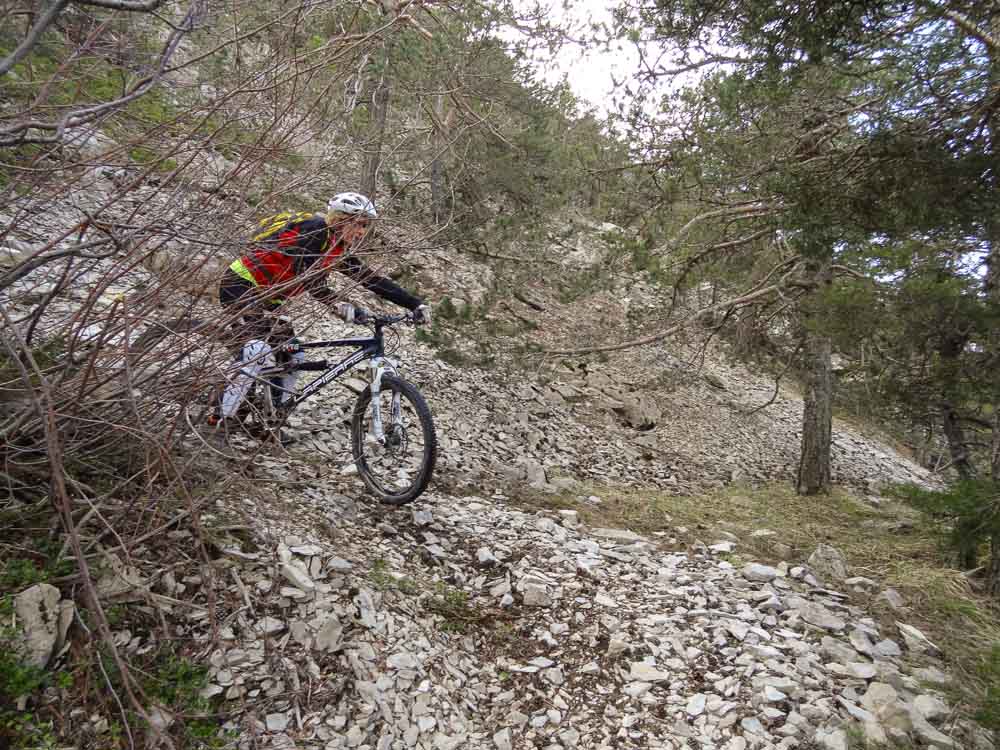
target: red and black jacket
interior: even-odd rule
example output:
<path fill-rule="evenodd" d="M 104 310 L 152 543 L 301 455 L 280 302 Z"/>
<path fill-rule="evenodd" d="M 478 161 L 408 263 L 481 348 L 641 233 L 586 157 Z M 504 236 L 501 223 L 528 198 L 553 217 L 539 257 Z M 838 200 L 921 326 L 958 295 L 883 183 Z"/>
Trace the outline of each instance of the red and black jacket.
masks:
<path fill-rule="evenodd" d="M 346 249 L 322 217 L 314 217 L 288 226 L 279 233 L 275 247 L 255 247 L 230 267 L 233 273 L 246 280 L 263 289 L 273 289 L 275 297 L 282 298 L 292 297 L 306 291 L 319 300 L 324 301 L 337 294 L 325 284 L 328 271 L 333 269 L 347 276 L 383 299 L 410 310 L 414 310 L 424 303 L 421 299 L 403 289 L 387 278 L 376 274 L 368 268 L 357 257 L 345 254 Z"/>

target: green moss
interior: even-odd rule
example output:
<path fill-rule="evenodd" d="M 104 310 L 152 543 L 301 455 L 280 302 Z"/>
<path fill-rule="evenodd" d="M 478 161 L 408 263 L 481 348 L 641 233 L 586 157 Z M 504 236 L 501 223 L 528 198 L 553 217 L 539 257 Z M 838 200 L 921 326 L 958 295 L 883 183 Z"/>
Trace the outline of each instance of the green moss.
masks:
<path fill-rule="evenodd" d="M 12 536 L 16 536 L 19 545 L 24 551 L 22 555 L 17 557 L 9 557 L 0 564 L 0 593 L 5 592 L 15 593 L 38 583 L 44 582 L 70 574 L 74 568 L 72 560 L 60 558 L 61 542 L 58 538 L 39 537 L 32 535 L 22 538 L 23 530 L 14 529 Z M 27 521 L 15 517 L 11 519 L 12 527 Z"/>
<path fill-rule="evenodd" d="M 20 590 L 45 580 L 45 574 L 31 560 L 20 558 L 8 559 L 0 570 L 0 587 L 6 590 Z"/>
<path fill-rule="evenodd" d="M 58 739 L 52 721 L 40 721 L 29 713 L 24 712 L 0 711 L 0 747 L 7 748 L 11 750 L 56 750 L 64 746 Z"/>
<path fill-rule="evenodd" d="M 176 169 L 178 163 L 172 158 L 163 158 L 150 148 L 139 146 L 129 149 L 129 157 L 135 162 L 141 166 L 146 167 L 153 165 L 157 172 L 166 173 Z"/>

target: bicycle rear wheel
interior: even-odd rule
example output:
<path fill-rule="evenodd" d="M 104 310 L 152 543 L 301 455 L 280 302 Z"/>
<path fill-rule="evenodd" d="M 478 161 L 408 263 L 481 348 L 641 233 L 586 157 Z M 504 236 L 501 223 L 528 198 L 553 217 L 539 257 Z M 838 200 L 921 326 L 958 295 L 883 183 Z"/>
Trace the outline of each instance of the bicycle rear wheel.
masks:
<path fill-rule="evenodd" d="M 221 428 L 230 431 L 219 434 L 234 435 L 242 435 L 264 441 L 275 439 L 280 435 L 281 419 L 276 408 L 272 391 L 267 383 L 253 382 L 241 402 L 235 414 Z M 184 403 L 186 421 L 190 428 L 196 430 L 203 426 L 211 429 L 221 412 L 223 396 L 232 379 L 224 379 L 206 386 Z M 231 432 L 235 428 L 237 432 Z"/>
<path fill-rule="evenodd" d="M 411 502 L 423 492 L 430 480 L 436 462 L 437 450 L 436 434 L 429 408 L 420 392 L 410 383 L 392 375 L 384 375 L 381 380 L 378 402 L 383 434 L 380 438 L 377 434 L 370 386 L 363 391 L 356 402 L 351 425 L 352 452 L 358 472 L 368 489 L 380 498 L 382 504 L 401 505 Z"/>

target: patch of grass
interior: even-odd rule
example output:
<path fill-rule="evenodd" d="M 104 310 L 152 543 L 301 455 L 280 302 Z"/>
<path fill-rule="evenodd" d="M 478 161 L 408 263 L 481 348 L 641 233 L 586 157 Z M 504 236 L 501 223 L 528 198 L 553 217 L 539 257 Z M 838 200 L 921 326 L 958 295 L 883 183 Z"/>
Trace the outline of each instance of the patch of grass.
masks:
<path fill-rule="evenodd" d="M 129 157 L 141 167 L 147 167 L 153 165 L 157 172 L 166 173 L 172 171 L 177 168 L 177 163 L 175 159 L 171 158 L 163 158 L 154 150 L 150 148 L 142 146 L 135 146 L 129 150 Z"/>
<path fill-rule="evenodd" d="M 469 602 L 467 594 L 459 589 L 440 583 L 436 587 L 435 594 L 424 601 L 424 606 L 427 611 L 440 615 L 443 619 L 441 626 L 442 631 L 464 633 L 470 626 L 481 623 L 485 618 Z"/>
<path fill-rule="evenodd" d="M 886 571 L 897 552 L 875 542 L 885 538 L 884 514 L 865 506 L 846 492 L 837 491 L 821 499 L 801 497 L 789 486 L 776 484 L 756 488 L 732 486 L 701 495 L 673 495 L 666 492 L 600 487 L 582 488 L 573 494 L 526 496 L 530 504 L 543 507 L 577 509 L 583 522 L 593 526 L 624 528 L 646 535 L 687 527 L 692 537 L 710 544 L 721 538 L 723 531 L 734 534 L 742 539 L 735 554 L 771 562 L 782 561 L 774 548 L 776 541 L 792 548 L 794 558 L 804 560 L 820 542 L 840 547 L 856 567 L 861 559 L 867 575 Z M 918 533 L 914 525 L 915 536 L 896 542 L 915 543 L 924 554 L 934 548 L 925 532 Z M 592 494 L 602 498 L 598 505 L 576 502 L 575 495 Z M 757 538 L 751 537 L 751 532 L 763 528 L 775 531 L 775 535 Z"/>
<path fill-rule="evenodd" d="M 567 272 L 565 279 L 559 286 L 558 297 L 561 303 L 568 304 L 601 290 L 608 284 L 610 276 L 605 268 L 598 263 L 576 272 Z"/>
<path fill-rule="evenodd" d="M 389 570 L 388 565 L 384 559 L 379 558 L 374 561 L 368 577 L 374 587 L 380 590 L 396 590 L 407 595 L 414 595 L 420 592 L 420 586 L 412 578 L 394 576 Z"/>
<path fill-rule="evenodd" d="M 0 564 L 0 594 L 5 592 L 16 593 L 36 584 L 71 574 L 74 569 L 73 561 L 59 557 L 61 543 L 59 539 L 35 534 L 34 530 L 26 527 L 28 520 L 23 517 L 19 518 L 13 513 L 11 523 L 6 528 L 1 538 L 9 539 L 17 543 L 9 545 L 0 540 L 0 551 L 5 547 L 10 548 L 5 553 L 6 558 Z"/>
<path fill-rule="evenodd" d="M 478 365 L 478 360 L 456 348 L 450 347 L 443 347 L 438 350 L 437 357 L 441 360 L 453 366 L 460 367 L 468 367 Z"/>
<path fill-rule="evenodd" d="M 434 323 L 429 327 L 420 327 L 415 329 L 415 337 L 416 341 L 433 346 L 439 346 L 444 344 L 447 340 L 443 332 L 438 324 Z"/>
<path fill-rule="evenodd" d="M 436 307 L 435 312 L 442 318 L 449 320 L 457 319 L 460 314 L 449 296 L 445 296 Z"/>
<path fill-rule="evenodd" d="M 435 321 L 430 327 L 417 328 L 415 334 L 416 340 L 429 345 L 437 350 L 436 355 L 438 359 L 457 367 L 481 366 L 481 359 L 464 352 L 454 346 L 452 336 L 443 329 L 439 322 Z"/>
<path fill-rule="evenodd" d="M 59 363 L 66 350 L 65 341 L 60 337 L 56 337 L 31 348 L 31 355 L 38 366 L 43 372 Z M 16 394 L 25 386 L 20 368 L 16 360 L 12 358 L 4 351 L 0 356 L 0 399 L 4 399 L 5 391 L 9 390 Z M 29 387 L 34 388 L 40 384 L 30 365 L 26 365 L 25 369 L 29 372 Z"/>
<path fill-rule="evenodd" d="M 454 302 L 449 296 L 445 296 L 435 307 L 435 314 L 441 318 L 457 324 L 463 324 L 470 323 L 476 315 L 476 311 L 470 303 L 464 302 L 461 307 L 456 306 Z M 485 309 L 479 309 L 481 315 L 485 314 Z"/>
<path fill-rule="evenodd" d="M 147 695 L 164 706 L 167 710 L 183 719 L 178 724 L 186 734 L 184 747 L 207 748 L 223 748 L 226 744 L 225 738 L 219 736 L 219 723 L 213 715 L 210 702 L 200 695 L 209 682 L 208 668 L 180 656 L 169 648 L 160 652 L 153 669 L 143 680 L 143 688 Z"/>
<path fill-rule="evenodd" d="M 742 567 L 747 561 L 744 557 L 734 552 L 730 553 L 722 553 L 718 555 L 718 559 L 728 562 L 735 567 Z"/>
<path fill-rule="evenodd" d="M 980 676 L 985 686 L 984 697 L 975 715 L 975 719 L 985 727 L 994 731 L 1000 731 L 1000 643 L 995 643 L 989 653 L 983 660 L 980 670 Z"/>

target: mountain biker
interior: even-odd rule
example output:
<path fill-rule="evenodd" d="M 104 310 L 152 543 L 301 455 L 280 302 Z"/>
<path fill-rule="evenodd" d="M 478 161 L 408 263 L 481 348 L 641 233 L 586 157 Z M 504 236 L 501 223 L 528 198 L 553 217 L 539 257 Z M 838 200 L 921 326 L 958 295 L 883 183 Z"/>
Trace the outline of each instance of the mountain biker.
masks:
<path fill-rule="evenodd" d="M 375 206 L 366 196 L 354 192 L 343 192 L 330 199 L 326 214 L 289 222 L 275 234 L 273 246 L 251 244 L 248 252 L 231 264 L 220 282 L 220 301 L 224 311 L 237 314 L 243 345 L 238 357 L 243 366 L 224 391 L 219 408 L 208 420 L 211 426 L 224 426 L 235 414 L 260 371 L 275 364 L 274 345 L 291 341 L 295 335 L 288 317 L 273 315 L 288 298 L 307 292 L 346 322 L 363 324 L 369 318 L 366 310 L 344 300 L 325 283 L 328 272 L 333 269 L 346 275 L 380 297 L 412 311 L 415 323 L 431 323 L 431 312 L 428 304 L 384 277 L 374 273 L 350 252 L 368 232 L 371 221 L 377 217 Z M 290 403 L 297 373 L 290 373 L 274 384 L 279 417 Z M 293 361 L 304 361 L 304 353 L 298 352 L 290 355 Z M 294 442 L 289 436 L 282 434 L 278 437 L 284 445 Z"/>

